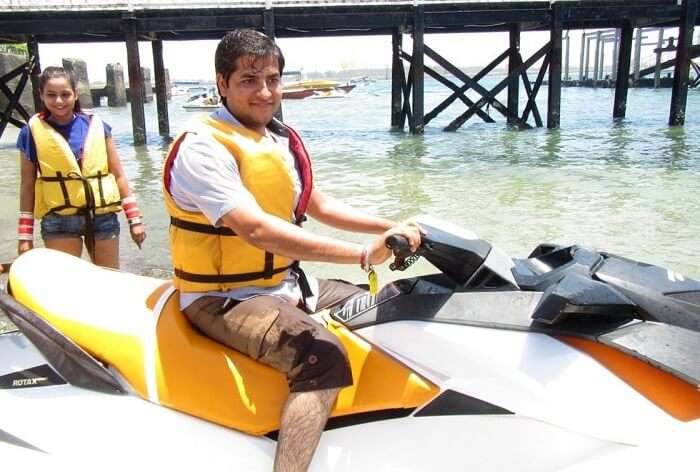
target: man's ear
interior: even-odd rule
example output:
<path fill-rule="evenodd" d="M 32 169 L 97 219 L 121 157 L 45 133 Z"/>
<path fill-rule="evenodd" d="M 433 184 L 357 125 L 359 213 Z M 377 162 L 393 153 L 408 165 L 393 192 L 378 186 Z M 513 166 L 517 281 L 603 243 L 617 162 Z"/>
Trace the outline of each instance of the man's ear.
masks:
<path fill-rule="evenodd" d="M 218 73 L 217 72 L 216 77 L 217 90 L 220 96 L 223 96 L 225 91 L 227 90 L 228 86 L 227 82 L 224 77 L 222 73 Z"/>

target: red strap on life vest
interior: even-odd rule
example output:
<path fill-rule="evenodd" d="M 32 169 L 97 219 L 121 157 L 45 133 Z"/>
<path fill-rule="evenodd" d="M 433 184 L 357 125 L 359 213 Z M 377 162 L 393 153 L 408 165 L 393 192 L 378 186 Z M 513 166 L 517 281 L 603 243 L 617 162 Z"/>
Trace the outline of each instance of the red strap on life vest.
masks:
<path fill-rule="evenodd" d="M 299 200 L 295 213 L 296 221 L 300 222 L 306 211 L 313 187 L 313 180 L 310 156 L 298 134 L 289 125 L 284 125 L 289 133 L 289 146 L 290 150 L 294 156 L 300 173 L 302 191 Z"/>
<path fill-rule="evenodd" d="M 171 174 L 171 170 L 175 160 L 179 151 L 179 148 L 183 141 L 187 133 L 183 133 L 173 144 L 167 156 L 166 161 L 164 165 L 164 184 L 166 189 L 170 194 Z"/>

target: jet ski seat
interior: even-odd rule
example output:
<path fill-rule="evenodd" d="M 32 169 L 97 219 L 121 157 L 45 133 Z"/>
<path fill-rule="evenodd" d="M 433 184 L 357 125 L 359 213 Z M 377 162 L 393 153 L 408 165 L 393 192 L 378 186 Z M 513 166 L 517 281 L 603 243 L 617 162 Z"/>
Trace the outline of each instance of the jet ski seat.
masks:
<path fill-rule="evenodd" d="M 13 263 L 9 279 L 16 300 L 40 316 L 96 358 L 118 373 L 124 382 L 138 395 L 153 402 L 229 427 L 255 435 L 267 434 L 278 429 L 280 412 L 288 393 L 286 381 L 282 374 L 204 336 L 191 326 L 179 309 L 179 297 L 170 282 L 94 266 L 88 262 L 57 251 L 40 248 L 25 253 Z M 324 316 L 327 326 L 341 341 L 348 352 L 355 385 L 341 390 L 331 416 L 343 416 L 373 412 L 408 412 L 436 397 L 439 392 L 436 386 L 371 345 L 330 317 Z"/>

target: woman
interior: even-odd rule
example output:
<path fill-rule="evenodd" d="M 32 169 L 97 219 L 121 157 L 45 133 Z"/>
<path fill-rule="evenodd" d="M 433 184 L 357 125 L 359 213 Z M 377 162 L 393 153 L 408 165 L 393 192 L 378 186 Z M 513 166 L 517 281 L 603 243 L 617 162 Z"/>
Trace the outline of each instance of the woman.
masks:
<path fill-rule="evenodd" d="M 45 246 L 80 257 L 84 243 L 93 262 L 104 267 L 119 268 L 119 238 L 120 228 L 116 213 L 123 208 L 128 222 L 132 239 L 140 248 L 146 236 L 141 214 L 131 193 L 111 135 L 111 128 L 96 116 L 81 112 L 73 76 L 63 68 L 49 67 L 40 75 L 40 97 L 45 110 L 33 116 L 19 134 L 17 145 L 21 155 L 20 207 L 18 230 L 18 253 L 21 254 L 33 248 L 33 233 L 34 219 L 41 219 L 41 235 Z"/>

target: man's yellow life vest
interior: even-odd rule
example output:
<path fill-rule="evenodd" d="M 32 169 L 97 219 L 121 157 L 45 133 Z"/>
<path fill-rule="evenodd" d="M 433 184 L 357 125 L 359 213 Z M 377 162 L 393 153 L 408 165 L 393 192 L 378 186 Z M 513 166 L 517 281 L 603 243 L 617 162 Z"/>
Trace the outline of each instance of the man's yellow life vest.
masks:
<path fill-rule="evenodd" d="M 115 177 L 108 171 L 108 162 L 103 123 L 97 116 L 91 114 L 89 127 L 83 147 L 82 161 L 80 166 L 66 139 L 47 122 L 40 113 L 32 117 L 28 123 L 36 149 L 39 172 L 35 185 L 34 216 L 39 219 L 49 212 L 53 212 L 63 215 L 74 215 L 80 210 L 93 211 L 98 214 L 120 211 L 120 196 Z"/>
<path fill-rule="evenodd" d="M 227 227 L 214 227 L 202 213 L 186 211 L 177 206 L 170 193 L 170 173 L 181 143 L 187 132 L 176 138 L 169 152 L 164 169 L 164 193 L 167 210 L 171 218 L 170 235 L 171 255 L 174 267 L 174 284 L 178 289 L 189 292 L 224 291 L 238 287 L 271 287 L 281 283 L 287 271 L 294 262 L 285 257 L 274 255 L 248 243 Z M 294 207 L 295 194 L 293 182 L 281 151 L 278 146 L 257 133 L 246 128 L 208 117 L 204 121 L 204 129 L 228 150 L 237 163 L 243 185 L 254 197 L 264 211 L 291 223 L 301 223 L 312 188 L 311 168 L 308 154 L 295 131 L 282 125 L 275 131 L 289 136 L 290 149 L 296 160 L 302 184 L 302 191 L 298 205 Z"/>

